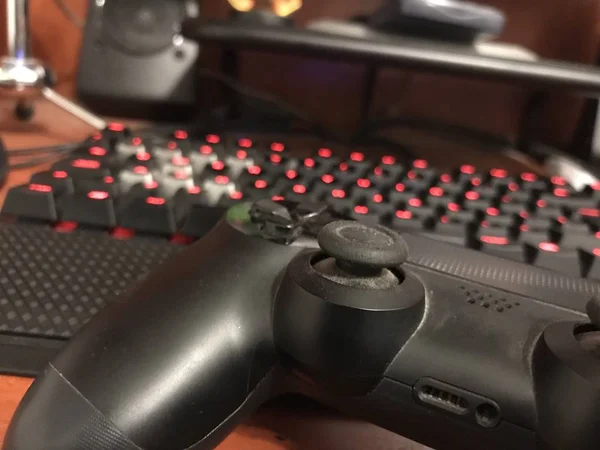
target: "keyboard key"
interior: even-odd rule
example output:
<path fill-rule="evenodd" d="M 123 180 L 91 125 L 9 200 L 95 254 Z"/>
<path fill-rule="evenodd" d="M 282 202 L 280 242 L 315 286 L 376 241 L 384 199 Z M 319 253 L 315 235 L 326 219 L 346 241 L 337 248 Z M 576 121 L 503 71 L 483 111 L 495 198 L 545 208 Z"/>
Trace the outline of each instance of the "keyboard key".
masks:
<path fill-rule="evenodd" d="M 520 175 L 520 183 L 522 190 L 533 193 L 539 193 L 544 191 L 548 188 L 549 184 L 547 180 L 541 178 L 537 175 L 531 172 L 527 172 Z"/>
<path fill-rule="evenodd" d="M 422 231 L 432 229 L 434 224 L 434 218 L 429 215 L 407 210 L 397 210 L 391 218 L 390 225 L 393 229 L 400 231 Z"/>
<path fill-rule="evenodd" d="M 578 277 L 582 276 L 581 270 L 578 263 L 579 257 L 577 251 L 568 249 L 563 249 L 557 244 L 550 242 L 542 242 L 535 246 L 525 243 L 525 255 L 526 261 L 534 266 L 559 272 Z"/>
<path fill-rule="evenodd" d="M 371 210 L 365 205 L 356 205 L 351 209 L 350 213 L 350 217 L 353 219 L 369 225 L 378 225 L 381 223 L 381 219 L 380 215 L 376 212 Z"/>
<path fill-rule="evenodd" d="M 493 206 L 493 201 L 489 199 L 482 198 L 478 192 L 472 190 L 465 193 L 464 197 L 459 201 L 464 209 L 469 210 L 481 212 L 481 213 L 491 206 Z"/>
<path fill-rule="evenodd" d="M 578 251 L 579 261 L 581 269 L 582 277 L 587 278 L 593 279 L 600 280 L 600 246 L 588 249 L 581 249 Z"/>
<path fill-rule="evenodd" d="M 74 190 L 74 183 L 72 178 L 64 171 L 45 171 L 33 175 L 30 181 L 31 184 L 47 185 L 52 187 L 53 192 L 56 197 L 66 194 L 72 193 Z"/>
<path fill-rule="evenodd" d="M 56 221 L 58 217 L 56 204 L 52 187 L 48 185 L 36 184 L 26 184 L 10 189 L 8 192 L 2 208 L 2 213 L 30 219 L 42 220 L 52 222 Z"/>
<path fill-rule="evenodd" d="M 507 238 L 482 236 L 478 248 L 478 250 L 486 254 L 507 259 L 521 263 L 526 263 L 525 253 L 523 247 L 517 244 L 512 244 Z"/>
<path fill-rule="evenodd" d="M 98 191 L 80 192 L 63 197 L 60 201 L 61 219 L 68 222 L 76 222 L 80 224 L 98 227 L 111 228 L 116 227 L 116 216 L 113 198 L 108 191 Z"/>
<path fill-rule="evenodd" d="M 120 140 L 116 143 L 115 148 L 116 156 L 119 161 L 124 161 L 140 153 L 145 153 L 149 150 L 141 137 L 136 136 L 134 137 Z"/>
<path fill-rule="evenodd" d="M 122 193 L 126 193 L 134 186 L 138 184 L 150 184 L 156 181 L 150 170 L 145 165 L 135 165 L 137 166 L 128 167 L 121 171 L 116 177 L 120 184 Z"/>
<path fill-rule="evenodd" d="M 149 233 L 166 235 L 175 233 L 178 229 L 179 223 L 183 218 L 182 211 L 175 207 L 175 202 L 169 201 L 165 198 L 161 197 L 145 196 L 146 197 L 128 195 L 119 208 L 118 220 L 119 226 L 137 231 L 143 233 Z"/>
<path fill-rule="evenodd" d="M 86 193 L 92 191 L 104 191 L 108 192 L 110 196 L 115 197 L 120 194 L 120 187 L 119 185 L 112 176 L 106 176 L 102 178 L 84 178 L 76 180 L 75 189 L 77 191 Z"/>
<path fill-rule="evenodd" d="M 105 176 L 110 176 L 111 174 L 109 167 L 103 162 L 97 159 L 89 158 L 80 158 L 74 157 L 55 163 L 52 167 L 52 171 L 62 171 L 67 172 L 69 176 L 75 179 L 78 178 L 101 178 Z"/>
<path fill-rule="evenodd" d="M 194 203 L 190 205 L 186 215 L 187 219 L 185 221 L 181 231 L 184 235 L 196 238 L 200 238 L 207 234 L 223 217 L 228 209 L 223 207 L 208 206 L 202 203 Z"/>

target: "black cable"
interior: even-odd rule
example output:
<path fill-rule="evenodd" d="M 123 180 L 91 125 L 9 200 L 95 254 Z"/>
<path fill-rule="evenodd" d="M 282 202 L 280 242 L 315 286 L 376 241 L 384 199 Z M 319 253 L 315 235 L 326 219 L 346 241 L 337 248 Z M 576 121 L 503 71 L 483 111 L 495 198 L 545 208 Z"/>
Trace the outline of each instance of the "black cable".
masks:
<path fill-rule="evenodd" d="M 276 96 L 260 90 L 252 88 L 227 75 L 207 69 L 199 69 L 199 76 L 202 77 L 212 79 L 224 84 L 231 89 L 246 97 L 274 105 L 281 111 L 286 113 L 308 124 L 315 133 L 323 137 L 327 137 L 327 133 L 321 124 L 301 111 Z"/>
<path fill-rule="evenodd" d="M 75 150 L 82 145 L 81 143 L 71 143 L 67 144 L 62 144 L 51 146 L 30 148 L 10 150 L 8 157 L 13 157 L 36 156 L 50 153 L 63 154 Z"/>
<path fill-rule="evenodd" d="M 85 26 L 85 20 L 73 11 L 71 7 L 63 0 L 54 0 L 57 6 L 71 23 L 82 30 Z"/>

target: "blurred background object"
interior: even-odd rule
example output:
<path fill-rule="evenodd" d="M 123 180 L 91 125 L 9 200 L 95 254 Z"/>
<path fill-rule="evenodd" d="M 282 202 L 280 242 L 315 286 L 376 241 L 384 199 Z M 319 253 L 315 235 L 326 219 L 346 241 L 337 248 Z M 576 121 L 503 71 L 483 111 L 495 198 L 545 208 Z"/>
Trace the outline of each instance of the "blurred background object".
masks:
<path fill-rule="evenodd" d="M 534 95 L 530 89 L 505 83 L 463 79 L 396 69 L 385 69 L 380 72 L 371 113 L 374 118 L 401 116 L 420 116 L 475 128 L 514 139 L 518 133 L 524 116 Z M 240 56 L 240 80 L 253 88 L 267 91 L 317 118 L 325 125 L 341 131 L 355 130 L 361 116 L 359 93 L 366 68 L 356 65 L 257 52 L 242 52 Z M 482 3 L 502 10 L 506 17 L 506 26 L 498 40 L 523 46 L 545 58 L 596 64 L 600 39 L 600 2 L 589 0 L 570 2 L 562 0 L 533 0 L 524 3 L 505 0 L 488 0 Z M 57 71 L 60 92 L 73 95 L 79 52 L 82 42 L 82 32 L 57 5 L 46 0 L 31 0 L 31 9 L 33 54 L 45 61 Z M 540 134 L 544 141 L 562 148 L 570 148 L 575 138 L 586 100 L 555 92 L 545 100 L 539 123 Z M 330 0 L 326 1 L 307 1 L 293 16 L 295 22 L 301 26 L 317 18 L 348 19 L 352 17 L 370 14 L 382 4 L 381 0 Z M 227 18 L 231 12 L 231 6 L 227 0 L 205 0 L 202 5 L 202 16 L 214 18 Z M 220 100 L 216 82 L 205 81 L 199 87 L 199 95 L 205 108 L 216 105 Z M 201 63 L 212 70 L 219 70 L 221 53 L 218 49 L 208 48 L 201 53 Z M 74 15 L 85 18 L 89 2 L 85 0 L 64 0 Z M 585 154 L 586 150 L 575 146 L 571 152 Z"/>

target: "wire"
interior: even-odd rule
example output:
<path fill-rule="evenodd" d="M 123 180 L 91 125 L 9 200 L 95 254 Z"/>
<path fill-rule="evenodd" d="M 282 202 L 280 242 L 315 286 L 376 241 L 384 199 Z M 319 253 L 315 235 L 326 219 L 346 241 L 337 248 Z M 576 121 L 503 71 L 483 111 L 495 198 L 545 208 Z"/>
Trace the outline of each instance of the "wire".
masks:
<path fill-rule="evenodd" d="M 324 137 L 327 136 L 327 132 L 320 123 L 303 112 L 274 95 L 268 93 L 257 89 L 252 88 L 227 75 L 207 69 L 199 69 L 199 76 L 215 80 L 225 85 L 231 89 L 246 97 L 276 106 L 279 110 L 288 114 L 310 125 L 312 129 L 315 133 Z"/>
<path fill-rule="evenodd" d="M 71 143 L 67 144 L 61 144 L 53 146 L 40 147 L 20 149 L 11 150 L 8 154 L 9 158 L 10 157 L 37 156 L 41 154 L 45 154 L 52 153 L 61 154 L 75 150 L 82 145 L 80 143 Z"/>
<path fill-rule="evenodd" d="M 67 4 L 65 0 L 54 0 L 55 3 L 69 21 L 78 28 L 83 29 L 85 26 L 85 20 L 73 11 L 73 9 Z"/>

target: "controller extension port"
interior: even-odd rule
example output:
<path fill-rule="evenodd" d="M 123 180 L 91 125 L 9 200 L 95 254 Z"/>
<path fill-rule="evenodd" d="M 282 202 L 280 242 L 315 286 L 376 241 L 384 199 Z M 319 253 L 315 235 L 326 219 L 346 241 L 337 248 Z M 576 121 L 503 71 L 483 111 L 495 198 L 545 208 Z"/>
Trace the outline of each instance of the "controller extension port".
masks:
<path fill-rule="evenodd" d="M 474 393 L 440 381 L 430 378 L 421 378 L 415 385 L 413 389 L 414 396 L 418 402 L 429 407 L 433 407 L 463 418 L 465 420 L 485 428 L 492 428 L 497 426 L 501 419 L 501 414 L 500 409 L 494 401 Z"/>
<path fill-rule="evenodd" d="M 469 410 L 467 400 L 459 395 L 435 387 L 428 384 L 423 384 L 417 392 L 418 398 L 424 403 L 436 406 L 454 414 L 461 415 L 468 414 Z"/>

